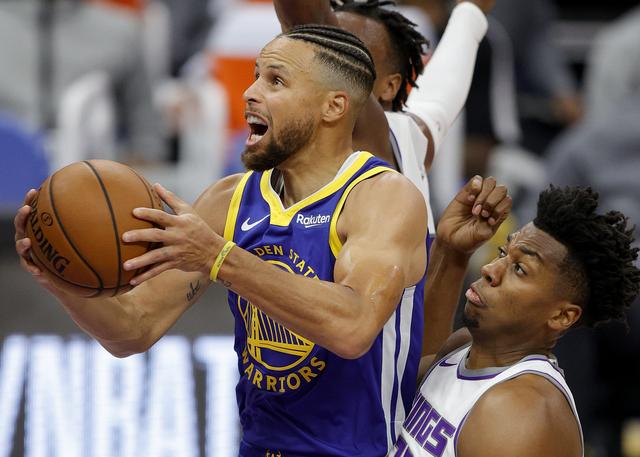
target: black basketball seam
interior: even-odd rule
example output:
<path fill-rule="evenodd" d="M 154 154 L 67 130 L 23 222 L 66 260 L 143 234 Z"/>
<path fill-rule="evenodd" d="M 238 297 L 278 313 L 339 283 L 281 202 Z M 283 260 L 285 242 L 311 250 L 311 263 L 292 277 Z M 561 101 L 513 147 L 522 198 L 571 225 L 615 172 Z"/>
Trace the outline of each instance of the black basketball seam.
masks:
<path fill-rule="evenodd" d="M 72 241 L 64 227 L 58 213 L 54 198 L 53 187 L 53 182 L 55 175 L 54 173 L 49 181 L 49 197 L 51 206 L 57 221 L 64 236 L 67 241 L 77 255 L 96 277 L 98 279 L 99 285 L 98 291 L 102 292 L 104 284 L 102 278 L 98 273 L 91 265 L 82 255 Z M 56 274 L 57 278 L 59 276 Z"/>
<path fill-rule="evenodd" d="M 150 201 L 150 207 L 154 209 L 154 202 L 153 197 L 151 193 L 149 185 L 145 179 L 138 173 L 133 169 L 131 169 L 134 173 L 140 180 L 143 184 L 148 194 Z M 134 277 L 138 275 L 142 271 L 148 269 L 148 267 L 141 267 L 134 272 Z M 147 249 L 146 247 L 147 252 L 152 249 L 155 244 L 154 242 L 147 242 Z"/>
<path fill-rule="evenodd" d="M 118 273 L 115 290 L 113 296 L 116 296 L 118 290 L 121 286 L 120 285 L 122 274 L 122 263 L 120 243 L 120 239 L 116 220 L 111 201 L 106 188 L 99 174 L 90 162 L 86 161 L 83 161 L 86 165 L 90 167 L 96 177 L 101 188 L 103 192 L 111 215 L 112 225 L 113 226 L 116 244 L 116 248 L 118 261 L 117 263 L 118 267 Z"/>
<path fill-rule="evenodd" d="M 39 263 L 38 268 L 43 268 L 46 270 L 58 279 L 66 283 L 80 288 L 93 290 L 97 292 L 93 295 L 86 298 L 94 297 L 101 293 L 103 289 L 96 289 L 96 288 L 80 284 L 69 280 L 58 275 L 55 271 L 48 267 L 47 263 L 41 259 L 36 250 L 32 249 L 31 254 L 36 257 Z"/>

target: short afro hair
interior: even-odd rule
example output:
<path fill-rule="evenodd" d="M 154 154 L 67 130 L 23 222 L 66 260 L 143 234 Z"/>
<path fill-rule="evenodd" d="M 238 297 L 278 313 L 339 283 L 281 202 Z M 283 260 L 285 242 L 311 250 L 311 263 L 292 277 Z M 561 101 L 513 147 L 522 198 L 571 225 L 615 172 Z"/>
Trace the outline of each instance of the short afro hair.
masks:
<path fill-rule="evenodd" d="M 638 255 L 638 248 L 633 248 L 633 227 L 627 227 L 628 217 L 617 211 L 610 211 L 605 214 L 596 214 L 599 195 L 590 188 L 574 187 L 559 188 L 552 185 L 539 196 L 537 215 L 533 222 L 535 226 L 542 230 L 564 245 L 568 252 L 560 268 L 564 277 L 573 291 L 574 298 L 584 311 L 578 324 L 592 327 L 611 320 L 620 320 L 626 323 L 626 310 L 638 295 L 640 288 L 640 270 L 633 264 Z"/>

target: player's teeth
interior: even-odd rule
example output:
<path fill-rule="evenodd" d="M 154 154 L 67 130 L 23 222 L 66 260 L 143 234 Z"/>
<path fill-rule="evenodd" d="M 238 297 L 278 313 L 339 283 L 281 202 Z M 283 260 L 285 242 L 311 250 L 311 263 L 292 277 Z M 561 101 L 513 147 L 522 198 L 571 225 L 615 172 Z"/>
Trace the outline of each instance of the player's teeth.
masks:
<path fill-rule="evenodd" d="M 256 116 L 250 115 L 248 116 L 247 117 L 247 122 L 253 124 L 266 125 L 266 123 Z"/>

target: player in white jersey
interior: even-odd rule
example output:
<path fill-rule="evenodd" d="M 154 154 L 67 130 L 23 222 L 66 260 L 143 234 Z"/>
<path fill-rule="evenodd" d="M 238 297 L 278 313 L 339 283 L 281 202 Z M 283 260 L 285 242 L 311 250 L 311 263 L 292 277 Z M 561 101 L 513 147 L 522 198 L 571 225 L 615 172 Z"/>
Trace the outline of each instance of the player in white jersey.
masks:
<path fill-rule="evenodd" d="M 467 290 L 464 317 L 466 328 L 452 335 L 437 356 L 424 357 L 421 367 L 429 367 L 412 406 L 395 447 L 388 457 L 541 457 L 578 457 L 583 455 L 582 432 L 571 392 L 551 352 L 557 340 L 571 328 L 594 325 L 614 319 L 625 320 L 625 312 L 640 291 L 640 270 L 634 265 L 639 249 L 632 248 L 633 236 L 625 216 L 619 212 L 597 213 L 598 195 L 589 188 L 556 188 L 552 186 L 540 194 L 536 219 L 509 236 L 493 261 L 481 269 L 481 277 Z M 468 204 L 464 218 L 464 189 L 444 214 L 438 227 L 438 234 L 460 252 L 471 252 L 488 233 L 485 221 L 473 219 L 469 214 L 473 203 Z M 461 279 L 450 276 L 441 289 L 458 287 Z"/>
<path fill-rule="evenodd" d="M 423 54 L 427 41 L 415 28 L 414 24 L 393 8 L 394 2 L 387 0 L 344 0 L 339 4 L 325 0 L 274 0 L 275 8 L 284 31 L 295 25 L 310 23 L 338 25 L 355 34 L 367 45 L 374 59 L 377 75 L 371 98 L 361 113 L 354 130 L 353 139 L 354 148 L 371 151 L 407 176 L 421 191 L 427 203 L 429 233 L 432 238 L 435 233 L 435 221 L 431 210 L 427 172 L 448 130 L 465 103 L 471 82 L 478 46 L 487 29 L 485 13 L 491 9 L 496 0 L 457 0 L 446 30 L 428 64 L 424 65 Z M 424 343 L 433 354 L 437 351 L 452 331 L 455 306 L 429 306 L 425 290 L 425 324 Z M 488 194 L 482 193 L 477 196 L 480 208 L 487 210 L 487 221 L 493 208 L 491 204 L 482 206 Z M 430 256 L 443 258 L 444 253 L 436 240 Z M 499 187 L 500 201 L 506 197 L 506 189 Z M 489 180 L 484 185 L 495 187 L 495 180 Z M 408 94 L 408 85 L 414 88 Z"/>

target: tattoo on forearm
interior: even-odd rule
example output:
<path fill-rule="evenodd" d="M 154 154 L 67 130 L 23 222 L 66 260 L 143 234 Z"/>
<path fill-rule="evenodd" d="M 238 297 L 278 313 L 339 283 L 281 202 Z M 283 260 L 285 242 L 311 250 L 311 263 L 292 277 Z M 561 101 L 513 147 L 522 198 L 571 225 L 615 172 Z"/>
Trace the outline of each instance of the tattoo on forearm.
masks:
<path fill-rule="evenodd" d="M 201 287 L 200 281 L 198 280 L 195 285 L 194 285 L 191 281 L 189 285 L 190 289 L 187 294 L 187 298 L 190 302 L 197 294 Z"/>

